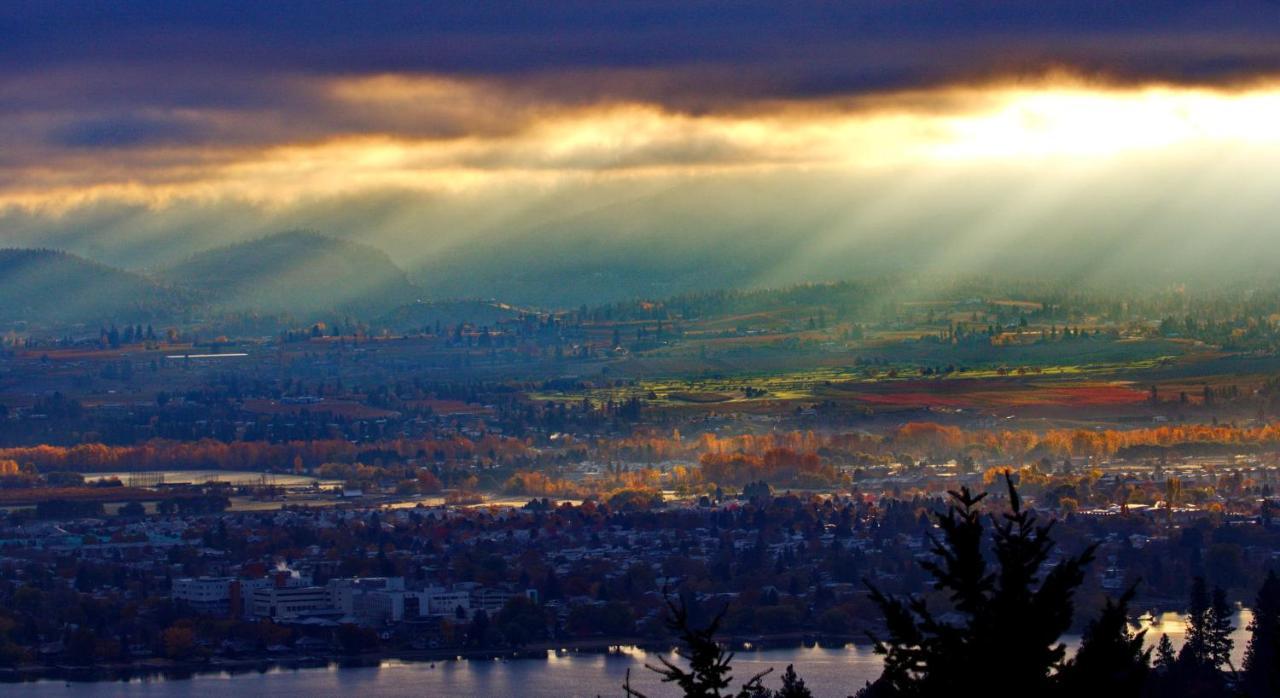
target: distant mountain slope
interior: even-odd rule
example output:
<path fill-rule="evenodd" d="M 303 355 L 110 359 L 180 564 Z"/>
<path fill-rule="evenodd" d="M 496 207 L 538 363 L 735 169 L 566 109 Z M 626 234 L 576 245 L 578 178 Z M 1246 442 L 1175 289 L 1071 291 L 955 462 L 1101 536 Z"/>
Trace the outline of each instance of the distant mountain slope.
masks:
<path fill-rule="evenodd" d="M 421 301 L 401 306 L 378 318 L 377 324 L 402 331 L 432 328 L 438 323 L 444 328 L 451 328 L 461 323 L 470 323 L 480 326 L 493 326 L 501 321 L 519 317 L 524 310 L 505 304 L 488 300 L 446 300 L 444 301 Z"/>
<path fill-rule="evenodd" d="M 23 320 L 36 324 L 69 323 L 141 322 L 172 317 L 188 306 L 194 296 L 190 292 L 165 286 L 143 276 L 111 267 L 64 252 L 44 249 L 12 249 L 0 249 L 0 320 L 8 322 Z"/>
<path fill-rule="evenodd" d="M 253 309 L 274 312 L 307 313 L 328 310 L 344 310 L 363 313 L 387 310 L 417 300 L 417 290 L 384 252 L 368 246 L 304 231 L 292 231 L 196 254 L 181 263 L 161 271 L 161 275 L 173 283 L 196 289 L 208 295 L 213 303 L 228 309 Z"/>

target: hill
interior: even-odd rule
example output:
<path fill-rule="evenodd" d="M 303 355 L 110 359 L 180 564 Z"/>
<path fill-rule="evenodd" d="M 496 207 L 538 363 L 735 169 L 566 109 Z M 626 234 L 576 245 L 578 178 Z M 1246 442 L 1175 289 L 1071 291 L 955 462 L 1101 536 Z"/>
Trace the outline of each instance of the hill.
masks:
<path fill-rule="evenodd" d="M 228 309 L 245 309 L 302 314 L 333 310 L 363 313 L 383 311 L 415 301 L 419 292 L 384 252 L 365 245 L 305 231 L 291 231 L 196 254 L 181 263 L 163 270 L 160 274 L 169 281 L 204 292 L 218 306 Z"/>
<path fill-rule="evenodd" d="M 143 322 L 169 318 L 189 307 L 194 295 L 184 290 L 170 287 L 143 276 L 91 261 L 66 252 L 44 249 L 12 249 L 0 249 L 0 321 L 26 321 L 34 325 L 121 322 Z"/>
<path fill-rule="evenodd" d="M 478 326 L 493 326 L 502 321 L 518 317 L 525 311 L 516 307 L 490 300 L 446 300 L 442 301 L 421 301 L 400 306 L 379 318 L 375 324 L 402 331 L 408 331 L 433 327 L 438 324 L 444 327 L 453 327 L 461 323 L 471 323 Z"/>

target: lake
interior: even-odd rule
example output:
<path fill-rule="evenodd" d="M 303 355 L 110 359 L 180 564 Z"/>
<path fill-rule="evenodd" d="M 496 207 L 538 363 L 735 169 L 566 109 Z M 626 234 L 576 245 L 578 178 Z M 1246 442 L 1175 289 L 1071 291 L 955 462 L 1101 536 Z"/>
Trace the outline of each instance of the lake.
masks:
<path fill-rule="evenodd" d="M 569 698 L 622 695 L 621 684 L 630 668 L 634 687 L 654 698 L 679 695 L 642 665 L 657 662 L 657 656 L 628 646 L 610 653 L 574 652 L 548 652 L 546 659 L 470 660 L 432 662 L 385 661 L 375 667 L 275 669 L 260 672 L 199 674 L 189 679 L 140 678 L 126 682 L 67 683 L 52 681 L 2 685 L 0 693 L 23 698 L 42 698 L 46 696 L 83 696 L 87 698 L 109 698 L 117 696 L 154 696 L 167 698 L 227 694 L 313 697 L 340 694 L 367 696 L 526 696 L 530 698 Z M 847 696 L 880 674 L 881 659 L 866 644 L 840 647 L 793 647 L 739 651 L 733 663 L 734 675 L 741 681 L 772 666 L 774 670 L 765 683 L 776 688 L 785 665 L 792 664 L 818 698 Z M 1162 633 L 1168 633 L 1176 648 L 1181 646 L 1186 627 L 1180 614 L 1166 613 L 1141 623 L 1148 629 L 1147 640 L 1154 644 Z M 1240 667 L 1248 637 L 1249 612 L 1237 615 L 1233 662 Z M 1069 637 L 1065 639 L 1073 652 L 1079 637 Z"/>
<path fill-rule="evenodd" d="M 643 666 L 645 661 L 656 663 L 656 657 L 632 648 L 610 653 L 548 653 L 547 659 L 479 660 L 444 661 L 435 663 L 387 661 L 376 667 L 279 669 L 243 674 L 214 673 L 197 675 L 190 679 L 153 679 L 124 682 L 67 683 L 55 681 L 2 685 L 0 691 L 13 696 L 81 696 L 101 698 L 116 696 L 198 696 L 229 693 L 256 695 L 313 697 L 340 694 L 365 697 L 390 696 L 525 696 L 531 698 L 569 698 L 622 695 L 621 685 L 629 668 L 632 672 L 633 686 L 654 698 L 680 695 Z M 846 696 L 880 673 L 880 659 L 866 646 L 848 649 L 794 648 L 739 652 L 734 662 L 734 675 L 742 680 L 773 665 L 778 676 L 788 663 L 795 663 L 817 696 Z"/>

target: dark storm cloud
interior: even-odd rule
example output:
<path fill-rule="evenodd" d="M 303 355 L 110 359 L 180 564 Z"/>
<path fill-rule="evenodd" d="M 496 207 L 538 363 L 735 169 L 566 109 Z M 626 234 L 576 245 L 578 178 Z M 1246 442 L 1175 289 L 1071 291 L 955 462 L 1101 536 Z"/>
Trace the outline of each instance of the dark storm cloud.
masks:
<path fill-rule="evenodd" d="M 581 80 L 582 89 L 596 97 L 661 98 L 691 109 L 713 108 L 726 100 L 823 96 L 914 87 L 1064 66 L 1124 81 L 1224 82 L 1280 70 L 1280 5 L 1258 0 L 1239 2 L 1040 0 L 1036 2 L 881 1 L 829 2 L 736 1 L 600 2 L 593 0 L 550 0 L 542 2 L 221 2 L 24 1 L 0 5 L 0 64 L 10 75 L 130 68 L 152 79 L 150 92 L 133 98 L 194 105 L 249 99 L 273 101 L 271 89 L 261 89 L 279 75 L 355 75 L 386 72 L 439 74 L 513 81 L 538 80 L 562 99 L 580 98 L 573 81 L 555 80 L 556 75 L 626 71 L 644 80 Z"/>
<path fill-rule="evenodd" d="M 331 0 L 256 2 L 14 0 L 0 4 L 0 142 L 0 169 L 23 163 L 57 162 L 81 151 L 189 148 L 205 159 L 208 148 L 257 148 L 368 133 L 437 140 L 517 132 L 554 110 L 636 100 L 687 113 L 744 112 L 813 100 L 866 99 L 913 88 L 1024 77 L 1062 68 L 1105 81 L 1231 84 L 1280 72 L 1280 6 L 1273 2 L 1204 3 L 1166 0 L 993 2 L 862 0 L 846 2 L 545 0 L 538 2 L 342 2 Z M 388 103 L 351 91 L 335 99 L 334 85 L 387 74 L 455 81 L 449 90 Z"/>
<path fill-rule="evenodd" d="M 169 120 L 128 116 L 113 118 L 96 118 L 72 123 L 53 132 L 51 141 L 56 145 L 85 148 L 112 148 L 161 145 L 168 143 L 194 140 L 202 137 L 202 128 L 183 120 Z"/>

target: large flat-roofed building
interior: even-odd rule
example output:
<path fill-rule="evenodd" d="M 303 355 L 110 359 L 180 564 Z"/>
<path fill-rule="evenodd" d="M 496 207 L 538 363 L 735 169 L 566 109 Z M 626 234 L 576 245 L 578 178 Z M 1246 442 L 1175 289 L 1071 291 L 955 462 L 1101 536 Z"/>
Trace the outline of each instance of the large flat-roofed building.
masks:
<path fill-rule="evenodd" d="M 461 609 L 461 615 L 469 618 L 472 612 L 471 597 L 470 592 L 463 590 L 456 590 L 452 591 L 441 588 L 430 588 L 421 594 L 424 605 L 419 614 L 423 616 L 456 617 Z"/>
<path fill-rule="evenodd" d="M 233 577 L 196 577 L 194 578 L 177 578 L 172 581 L 171 595 L 174 600 L 186 603 L 196 610 L 208 613 L 226 614 L 230 609 L 234 589 L 239 581 Z"/>
<path fill-rule="evenodd" d="M 404 577 L 364 577 L 354 578 L 330 579 L 327 585 L 333 594 L 334 604 L 343 614 L 350 615 L 356 613 L 356 599 L 363 594 L 376 591 L 391 592 L 403 592 L 405 588 Z"/>
<path fill-rule="evenodd" d="M 260 617 L 269 617 L 275 620 L 289 620 L 305 617 L 342 614 L 329 587 L 273 587 L 256 589 L 253 593 L 253 614 Z"/>
<path fill-rule="evenodd" d="M 256 590 L 273 586 L 273 580 L 265 577 L 253 578 L 219 577 L 195 577 L 193 578 L 177 578 L 172 581 L 171 596 L 175 601 L 185 603 L 194 610 L 205 613 L 238 617 L 253 615 L 253 596 Z"/>

